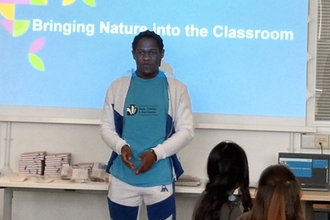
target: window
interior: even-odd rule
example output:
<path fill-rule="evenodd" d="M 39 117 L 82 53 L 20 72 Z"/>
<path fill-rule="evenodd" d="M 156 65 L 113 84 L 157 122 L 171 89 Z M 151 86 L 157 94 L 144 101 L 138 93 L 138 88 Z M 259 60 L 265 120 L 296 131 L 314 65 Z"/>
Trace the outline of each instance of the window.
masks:
<path fill-rule="evenodd" d="M 318 0 L 317 5 L 317 13 L 316 50 L 316 66 L 315 89 L 315 121 L 330 121 L 330 0 Z"/>

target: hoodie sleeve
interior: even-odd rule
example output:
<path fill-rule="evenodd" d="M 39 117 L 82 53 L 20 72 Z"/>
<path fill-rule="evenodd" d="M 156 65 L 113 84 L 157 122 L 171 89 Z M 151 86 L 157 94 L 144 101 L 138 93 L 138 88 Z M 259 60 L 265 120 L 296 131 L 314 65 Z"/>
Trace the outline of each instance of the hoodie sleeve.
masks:
<path fill-rule="evenodd" d="M 184 147 L 191 141 L 194 136 L 194 124 L 190 98 L 188 92 L 187 88 L 184 84 L 177 80 L 173 80 L 175 81 L 170 85 L 175 91 L 170 93 L 172 94 L 170 98 L 171 102 L 173 120 L 173 124 L 175 132 L 166 141 L 161 144 L 157 145 L 154 150 L 157 155 L 158 160 L 166 158 L 171 156 L 175 154 Z"/>
<path fill-rule="evenodd" d="M 118 99 L 118 104 L 117 101 L 115 106 L 114 104 L 115 100 L 115 93 L 118 92 L 125 95 L 125 91 L 122 91 L 123 87 L 121 83 L 122 79 L 118 79 L 111 84 L 107 91 L 103 109 L 102 111 L 102 115 L 100 129 L 100 133 L 101 137 L 108 147 L 118 154 L 121 154 L 121 147 L 126 144 L 126 141 L 121 138 L 122 132 L 123 116 L 122 112 L 124 100 L 125 100 L 125 96 L 116 99 L 116 102 Z M 119 91 L 116 90 L 118 87 Z"/>

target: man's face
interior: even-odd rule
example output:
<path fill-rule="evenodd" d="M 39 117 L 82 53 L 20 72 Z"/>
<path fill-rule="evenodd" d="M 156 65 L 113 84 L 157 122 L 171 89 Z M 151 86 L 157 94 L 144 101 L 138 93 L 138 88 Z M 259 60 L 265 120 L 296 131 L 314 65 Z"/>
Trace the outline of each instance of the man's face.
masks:
<path fill-rule="evenodd" d="M 160 51 L 157 44 L 155 40 L 150 38 L 143 38 L 139 40 L 135 51 L 132 51 L 133 57 L 136 62 L 137 68 L 137 75 L 142 78 L 147 79 L 153 78 L 157 75 L 159 68 L 159 66 L 164 55 L 164 50 Z"/>

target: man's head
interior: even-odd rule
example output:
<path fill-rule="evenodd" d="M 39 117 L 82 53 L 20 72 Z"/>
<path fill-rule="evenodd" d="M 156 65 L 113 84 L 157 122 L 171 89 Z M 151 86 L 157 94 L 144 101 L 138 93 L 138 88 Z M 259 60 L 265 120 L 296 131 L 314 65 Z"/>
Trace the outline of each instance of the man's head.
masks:
<path fill-rule="evenodd" d="M 145 30 L 147 31 L 141 32 L 137 35 L 135 37 L 132 43 L 132 50 L 134 53 L 135 49 L 136 51 L 137 45 L 140 39 L 144 38 L 153 39 L 155 40 L 159 50 L 160 51 L 164 50 L 164 46 L 162 38 L 157 34 L 153 31 Z"/>
<path fill-rule="evenodd" d="M 152 78 L 157 75 L 161 61 L 164 56 L 164 47 L 162 38 L 154 32 L 149 30 L 142 32 L 135 37 L 132 44 L 132 54 L 137 66 L 137 74 L 139 77 L 147 79 Z"/>

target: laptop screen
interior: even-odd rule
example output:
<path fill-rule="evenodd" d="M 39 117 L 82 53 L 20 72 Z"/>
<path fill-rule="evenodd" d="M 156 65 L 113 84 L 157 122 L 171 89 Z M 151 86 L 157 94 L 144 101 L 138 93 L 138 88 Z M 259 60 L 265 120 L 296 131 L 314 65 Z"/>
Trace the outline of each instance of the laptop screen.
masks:
<path fill-rule="evenodd" d="M 299 153 L 287 153 L 279 152 L 278 158 L 278 162 L 285 165 L 289 167 L 295 175 L 301 184 L 302 189 L 309 190 L 320 190 L 325 191 L 323 190 L 329 191 L 329 165 L 330 155 L 326 154 L 321 154 Z"/>

